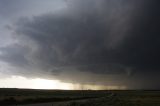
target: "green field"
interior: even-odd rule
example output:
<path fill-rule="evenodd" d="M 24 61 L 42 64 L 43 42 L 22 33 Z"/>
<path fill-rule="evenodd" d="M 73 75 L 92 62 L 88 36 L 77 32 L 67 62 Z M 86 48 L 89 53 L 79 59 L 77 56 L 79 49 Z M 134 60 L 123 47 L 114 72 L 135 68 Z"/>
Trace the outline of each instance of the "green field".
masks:
<path fill-rule="evenodd" d="M 64 102 L 68 103 L 62 106 L 160 106 L 160 91 L 148 90 L 123 90 L 108 91 L 103 90 L 99 91 L 85 90 L 74 90 L 76 91 L 70 90 L 42 90 L 22 89 L 0 89 L 0 106 L 11 105 L 17 105 L 30 104 L 43 103 L 47 103 L 51 102 L 54 103 L 61 102 L 66 103 Z"/>

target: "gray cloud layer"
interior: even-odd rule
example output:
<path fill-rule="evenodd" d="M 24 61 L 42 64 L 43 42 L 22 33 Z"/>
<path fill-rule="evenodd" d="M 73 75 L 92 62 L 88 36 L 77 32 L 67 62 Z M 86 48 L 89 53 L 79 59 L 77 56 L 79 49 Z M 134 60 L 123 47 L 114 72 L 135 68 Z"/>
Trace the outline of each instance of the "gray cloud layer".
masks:
<path fill-rule="evenodd" d="M 160 1 L 154 0 L 153 1 L 145 0 L 138 1 L 138 0 L 131 1 L 123 0 L 87 0 L 89 1 L 81 0 L 77 1 L 71 0 L 67 0 L 68 9 L 56 14 L 48 13 L 43 15 L 30 18 L 22 18 L 14 25 L 15 37 L 19 42 L 15 45 L 3 48 L 0 48 L 2 52 L 0 59 L 7 62 L 13 66 L 20 67 L 29 67 L 36 68 L 36 73 L 44 73 L 49 76 L 53 73 L 53 76 L 59 79 L 71 82 L 86 83 L 92 83 L 96 82 L 106 84 L 114 83 L 118 85 L 141 86 L 148 87 L 152 86 L 156 88 L 159 87 L 158 83 L 152 84 L 158 78 L 155 74 L 159 73 L 159 64 L 160 56 L 159 49 L 160 45 L 158 36 L 160 33 L 158 29 L 160 21 L 157 20 L 160 19 L 158 3 Z M 152 81 L 147 78 L 152 78 L 155 77 Z M 134 83 L 138 81 L 140 82 L 138 84 Z M 81 78 L 77 76 L 81 74 Z M 146 81 L 149 83 L 144 83 Z M 133 84 L 128 84 L 132 82 Z"/>

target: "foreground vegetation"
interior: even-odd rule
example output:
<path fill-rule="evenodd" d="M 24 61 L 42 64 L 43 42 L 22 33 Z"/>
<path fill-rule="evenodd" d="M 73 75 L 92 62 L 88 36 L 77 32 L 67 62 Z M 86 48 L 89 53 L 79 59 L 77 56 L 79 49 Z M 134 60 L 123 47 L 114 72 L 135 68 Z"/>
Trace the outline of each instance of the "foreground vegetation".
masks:
<path fill-rule="evenodd" d="M 0 89 L 0 106 L 22 104 L 20 105 L 25 104 L 42 103 L 53 102 L 51 103 L 60 102 L 68 102 L 63 105 L 60 106 L 160 106 L 160 91 L 151 91 L 139 90 L 135 90 L 115 91 L 102 91 L 82 90 L 78 90 L 74 91 L 70 90 L 67 91 L 63 90 L 40 90 L 22 89 Z"/>

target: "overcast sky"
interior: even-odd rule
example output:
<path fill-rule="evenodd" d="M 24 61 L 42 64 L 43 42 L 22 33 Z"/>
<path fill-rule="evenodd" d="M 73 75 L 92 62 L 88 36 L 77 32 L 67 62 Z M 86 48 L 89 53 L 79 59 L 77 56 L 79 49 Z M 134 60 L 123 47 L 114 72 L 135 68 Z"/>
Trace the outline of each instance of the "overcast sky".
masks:
<path fill-rule="evenodd" d="M 29 88 L 30 84 L 24 81 L 24 85 L 20 86 L 11 82 L 11 80 L 17 76 L 17 78 L 31 79 L 45 79 L 58 81 L 71 84 L 101 86 L 115 87 L 133 89 L 160 89 L 160 27 L 160 13 L 159 0 L 0 0 L 0 76 L 0 87 L 5 87 L 3 81 L 13 87 Z"/>

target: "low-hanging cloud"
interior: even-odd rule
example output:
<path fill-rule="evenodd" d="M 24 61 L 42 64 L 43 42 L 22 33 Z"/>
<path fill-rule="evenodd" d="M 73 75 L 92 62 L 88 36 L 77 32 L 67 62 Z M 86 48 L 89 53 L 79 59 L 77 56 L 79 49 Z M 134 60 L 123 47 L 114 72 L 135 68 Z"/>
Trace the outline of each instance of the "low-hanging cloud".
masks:
<path fill-rule="evenodd" d="M 156 0 L 151 1 L 147 0 L 138 1 L 138 0 L 133 1 L 121 0 L 102 0 L 98 1 L 94 0 L 80 0 L 78 1 L 68 0 L 68 9 L 60 13 L 47 13 L 40 16 L 35 16 L 31 18 L 21 18 L 14 26 L 14 36 L 19 42 L 13 47 L 0 48 L 2 52 L 0 59 L 9 63 L 13 66 L 20 67 L 29 67 L 36 68 L 36 73 L 44 73 L 49 76 L 57 76 L 56 78 L 61 80 L 70 82 L 87 83 L 100 82 L 104 84 L 114 83 L 115 84 L 128 84 L 130 82 L 141 77 L 135 75 L 138 73 L 143 73 L 153 71 L 158 74 L 160 57 L 159 49 L 160 45 L 158 36 L 160 33 L 158 30 L 159 23 L 158 18 L 158 4 Z M 83 77 L 71 77 L 74 75 L 76 76 L 80 75 Z"/>

